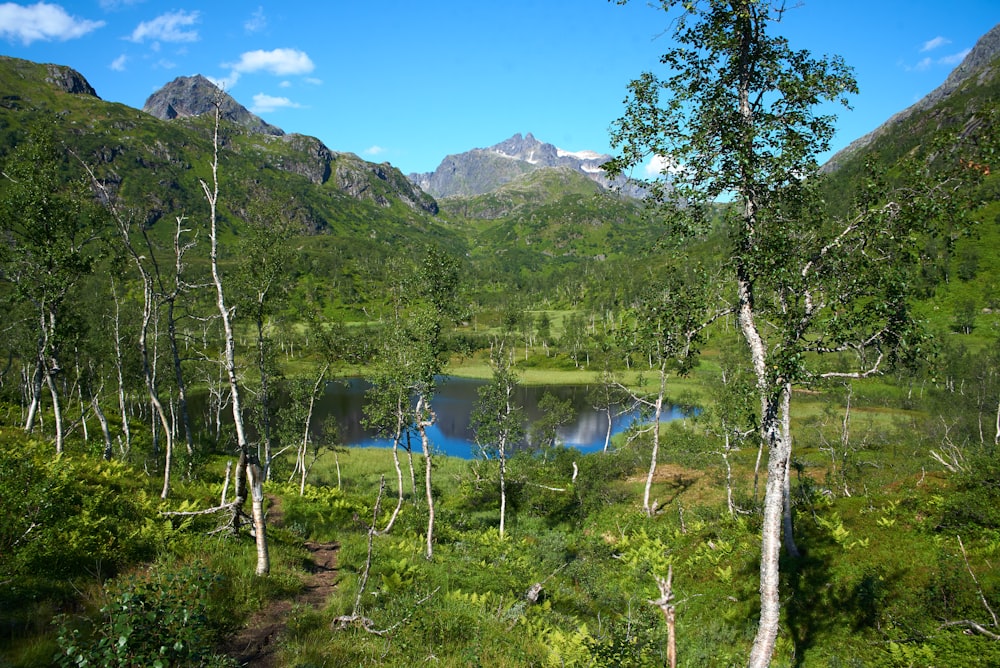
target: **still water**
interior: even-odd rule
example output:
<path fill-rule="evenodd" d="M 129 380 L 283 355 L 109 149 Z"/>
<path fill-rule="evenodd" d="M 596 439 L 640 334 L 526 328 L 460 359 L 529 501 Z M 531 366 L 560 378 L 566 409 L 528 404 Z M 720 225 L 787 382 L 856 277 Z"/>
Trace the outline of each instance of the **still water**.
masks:
<path fill-rule="evenodd" d="M 441 379 L 432 403 L 438 420 L 428 433 L 436 450 L 452 456 L 467 458 L 475 457 L 475 446 L 470 426 L 470 416 L 478 400 L 478 390 L 486 381 L 449 377 Z M 524 386 L 518 388 L 517 403 L 523 407 L 529 424 L 539 417 L 538 402 L 545 393 L 555 394 L 561 400 L 570 399 L 576 419 L 559 430 L 558 435 L 563 444 L 587 452 L 603 450 L 607 428 L 607 413 L 594 408 L 588 398 L 589 386 Z M 342 444 L 352 446 L 391 446 L 391 439 L 380 439 L 363 428 L 364 393 L 371 385 L 360 379 L 347 379 L 328 382 L 325 393 L 317 403 L 313 424 L 319 424 L 329 416 L 335 416 L 339 424 Z M 635 411 L 614 417 L 612 425 L 612 435 L 625 431 L 639 417 Z M 683 417 L 680 407 L 672 406 L 664 412 L 664 421 Z M 420 439 L 414 436 L 412 442 L 413 451 L 420 451 Z"/>

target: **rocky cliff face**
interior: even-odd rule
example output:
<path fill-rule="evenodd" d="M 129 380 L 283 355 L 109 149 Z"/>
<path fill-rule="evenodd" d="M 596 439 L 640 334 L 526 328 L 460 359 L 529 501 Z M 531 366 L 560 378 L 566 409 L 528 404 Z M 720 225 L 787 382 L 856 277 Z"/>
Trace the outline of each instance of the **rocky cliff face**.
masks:
<path fill-rule="evenodd" d="M 161 88 L 148 98 L 143 107 L 143 111 L 155 117 L 165 120 L 198 116 L 209 113 L 214 113 L 215 100 L 221 96 L 221 118 L 247 128 L 248 132 L 278 136 L 284 135 L 284 131 L 267 123 L 252 113 L 206 78 L 200 75 L 189 77 L 178 77 Z"/>
<path fill-rule="evenodd" d="M 46 64 L 47 74 L 46 81 L 67 93 L 74 94 L 88 95 L 99 99 L 95 90 L 89 83 L 83 75 L 71 68 L 59 65 Z"/>
<path fill-rule="evenodd" d="M 638 196 L 638 190 L 625 183 L 611 183 L 600 166 L 612 157 L 591 151 L 570 152 L 540 141 L 529 133 L 523 136 L 519 133 L 506 140 L 487 148 L 478 148 L 464 153 L 447 156 L 433 173 L 410 174 L 410 179 L 425 191 L 436 197 L 457 195 L 468 196 L 489 193 L 527 173 L 544 168 L 568 168 L 585 175 L 605 188 L 621 185 L 625 186 L 623 190 L 628 196 Z"/>
<path fill-rule="evenodd" d="M 31 61 L 0 55 L 0 69 L 2 73 L 26 81 L 42 81 L 65 93 L 80 95 L 85 95 L 100 99 L 95 90 L 81 73 L 70 67 L 56 64 L 39 64 Z M 9 94 L 3 97 L 10 98 Z"/>

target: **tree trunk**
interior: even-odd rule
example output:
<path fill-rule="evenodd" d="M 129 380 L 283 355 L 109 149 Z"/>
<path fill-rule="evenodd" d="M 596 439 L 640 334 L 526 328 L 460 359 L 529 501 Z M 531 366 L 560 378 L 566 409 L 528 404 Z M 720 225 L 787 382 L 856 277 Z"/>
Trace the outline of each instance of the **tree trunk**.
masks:
<path fill-rule="evenodd" d="M 52 398 L 53 410 L 56 434 L 56 453 L 60 455 L 63 451 L 63 424 L 61 407 L 58 392 L 52 374 L 47 368 L 44 377 Z"/>
<path fill-rule="evenodd" d="M 247 475 L 251 490 L 252 504 L 252 514 L 257 554 L 256 575 L 260 576 L 269 574 L 269 560 L 268 545 L 266 537 L 266 523 L 264 510 L 263 473 L 258 463 L 252 461 L 247 467 Z"/>
<path fill-rule="evenodd" d="M 506 460 L 505 445 L 502 439 L 499 448 L 499 476 L 501 503 L 500 508 L 499 536 L 502 540 L 505 535 L 505 524 L 507 500 L 506 487 Z"/>
<path fill-rule="evenodd" d="M 611 406 L 607 406 L 607 429 L 605 437 L 605 440 L 602 452 L 607 453 L 610 443 L 612 434 L 613 424 L 613 418 Z"/>
<path fill-rule="evenodd" d="M 255 320 L 257 335 L 258 369 L 261 381 L 261 389 L 259 398 L 261 421 L 261 437 L 263 442 L 264 472 L 265 479 L 271 480 L 272 449 L 270 415 L 269 378 L 266 363 L 266 343 L 264 339 L 264 327 L 263 318 L 258 310 Z M 303 451 L 302 466 L 303 488 L 305 476 L 305 459 Z M 312 410 L 312 399 L 310 405 L 310 417 Z M 305 431 L 308 435 L 308 421 Z"/>
<path fill-rule="evenodd" d="M 29 386 L 30 398 L 24 429 L 28 433 L 33 431 L 36 418 L 40 409 L 40 399 L 42 383 L 42 363 L 40 354 L 31 377 L 31 382 Z"/>
<path fill-rule="evenodd" d="M 415 470 L 413 458 L 413 452 L 412 445 L 410 441 L 410 432 L 408 429 L 406 433 L 407 443 L 406 449 L 407 453 L 409 471 L 411 482 L 411 495 L 416 499 L 415 482 Z"/>
<path fill-rule="evenodd" d="M 654 405 L 653 436 L 653 444 L 649 468 L 643 498 L 643 509 L 648 516 L 652 516 L 655 510 L 650 504 L 651 488 L 657 464 L 660 439 L 662 409 L 666 385 L 666 370 L 665 361 L 660 364 L 660 388 Z"/>
<path fill-rule="evenodd" d="M 426 540 L 426 560 L 433 560 L 433 531 L 435 514 L 432 487 L 432 456 L 429 438 L 426 431 L 427 427 L 433 425 L 433 413 L 430 413 L 429 400 L 425 395 L 421 394 L 418 400 L 416 408 L 417 424 L 421 439 L 422 449 L 425 460 L 425 492 L 428 511 L 428 520 Z M 425 411 L 431 415 L 430 421 L 424 418 Z"/>
<path fill-rule="evenodd" d="M 780 398 L 772 389 L 767 368 L 767 355 L 764 342 L 756 326 L 751 283 L 748 278 L 746 266 L 739 262 L 737 266 L 738 317 L 741 330 L 748 345 L 761 401 L 760 438 L 768 450 L 768 472 L 765 491 L 761 539 L 760 582 L 760 619 L 749 662 L 750 668 L 765 668 L 769 665 L 774 649 L 780 623 L 779 573 L 785 468 L 789 454 L 787 445 L 781 437 Z M 753 222 L 753 204 L 748 202 L 746 220 Z"/>
<path fill-rule="evenodd" d="M 178 389 L 178 408 L 182 425 L 184 431 L 186 450 L 189 462 L 188 467 L 189 473 L 193 464 L 194 449 L 193 444 L 193 436 L 187 403 L 186 388 L 176 336 L 176 324 L 174 314 L 174 303 L 172 299 L 167 302 L 167 315 L 168 337 L 172 356 L 175 379 Z"/>
<path fill-rule="evenodd" d="M 119 411 L 121 417 L 122 429 L 125 439 L 123 456 L 130 452 L 131 442 L 131 435 L 128 416 L 128 409 L 126 399 L 123 368 L 123 358 L 121 346 L 120 319 L 120 305 L 114 281 L 110 282 L 115 305 L 115 311 L 113 323 L 115 358 L 115 365 L 117 377 Z"/>
<path fill-rule="evenodd" d="M 760 575 L 761 612 L 758 629 L 752 649 L 749 667 L 754 668 L 764 668 L 769 665 L 774 649 L 779 627 L 780 611 L 779 585 L 780 579 L 779 568 L 784 490 L 785 469 L 789 453 L 786 445 L 780 437 L 780 429 L 775 402 L 769 402 L 762 423 L 762 437 L 767 440 L 769 453 L 763 512 Z"/>
<path fill-rule="evenodd" d="M 402 407 L 397 403 L 397 418 L 396 429 L 393 438 L 392 453 L 397 482 L 397 503 L 385 527 L 380 533 L 385 534 L 389 532 L 393 526 L 401 510 L 404 498 L 403 482 L 402 471 L 399 459 L 398 452 L 399 444 L 404 426 L 402 418 Z"/>
<path fill-rule="evenodd" d="M 100 407 L 97 393 L 92 398 L 92 404 L 94 412 L 100 424 L 104 441 L 104 448 L 102 454 L 103 460 L 110 461 L 113 451 L 113 446 L 111 438 L 107 419 Z"/>
<path fill-rule="evenodd" d="M 724 445 L 723 458 L 726 470 L 726 482 L 727 508 L 731 517 L 735 517 L 736 513 L 735 504 L 733 499 L 732 470 L 729 458 L 730 448 L 730 435 L 727 430 L 725 434 L 725 441 Z"/>
<path fill-rule="evenodd" d="M 239 455 L 237 470 L 237 503 L 234 507 L 234 526 L 237 522 L 246 498 L 246 487 L 240 488 L 243 477 L 247 476 L 247 482 L 253 487 L 255 535 L 258 556 L 257 575 L 269 573 L 267 541 L 264 528 L 262 478 L 258 462 L 250 460 L 249 446 L 244 427 L 240 394 L 235 359 L 235 342 L 230 312 L 226 305 L 223 285 L 218 268 L 217 206 L 219 192 L 218 169 L 218 133 L 221 113 L 220 102 L 216 101 L 215 129 L 213 138 L 212 183 L 211 189 L 204 180 L 200 181 L 210 209 L 210 258 L 211 272 L 216 292 L 216 303 L 223 326 L 224 336 L 224 367 L 228 380 Z"/>
<path fill-rule="evenodd" d="M 800 553 L 794 538 L 792 510 L 790 491 L 791 448 L 792 444 L 790 429 L 790 411 L 791 383 L 786 383 L 783 389 L 781 398 L 782 412 L 782 438 L 788 453 L 785 463 L 785 468 L 783 476 L 783 533 L 785 548 L 789 556 L 796 559 L 800 557 Z"/>

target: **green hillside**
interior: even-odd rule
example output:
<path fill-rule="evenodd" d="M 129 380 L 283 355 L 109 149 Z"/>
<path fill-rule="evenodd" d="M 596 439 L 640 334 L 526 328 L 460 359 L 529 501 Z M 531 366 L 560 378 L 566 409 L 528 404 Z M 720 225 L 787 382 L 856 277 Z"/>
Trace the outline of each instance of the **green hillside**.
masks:
<path fill-rule="evenodd" d="M 929 161 L 933 168 L 944 169 L 948 163 L 963 160 L 959 155 L 964 149 L 987 156 L 980 161 L 964 161 L 958 166 L 983 173 L 982 183 L 972 195 L 968 204 L 972 225 L 971 229 L 928 240 L 922 257 L 923 273 L 920 287 L 924 314 L 942 330 L 960 329 L 971 323 L 977 333 L 994 337 L 998 321 L 995 316 L 1000 305 L 1000 176 L 989 161 L 996 139 L 991 135 L 1000 111 L 1000 59 L 996 59 L 975 76 L 969 77 L 934 105 L 880 128 L 872 142 L 861 151 L 834 157 L 835 168 L 827 175 L 824 191 L 833 211 L 842 213 L 861 194 L 858 189 L 871 165 L 884 172 L 889 180 L 901 177 L 901 170 L 913 169 L 915 161 Z"/>

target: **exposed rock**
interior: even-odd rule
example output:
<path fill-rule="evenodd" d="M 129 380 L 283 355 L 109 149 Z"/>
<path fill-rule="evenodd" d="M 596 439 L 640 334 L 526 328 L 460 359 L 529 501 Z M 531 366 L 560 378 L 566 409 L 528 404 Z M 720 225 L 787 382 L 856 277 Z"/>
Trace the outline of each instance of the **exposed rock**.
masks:
<path fill-rule="evenodd" d="M 331 165 L 334 155 L 332 151 L 319 140 L 313 137 L 294 133 L 283 136 L 283 140 L 298 154 L 302 156 L 301 160 L 286 159 L 281 166 L 283 170 L 298 174 L 307 178 L 316 185 L 322 184 L 329 180 L 331 173 Z"/>
<path fill-rule="evenodd" d="M 45 66 L 47 71 L 46 82 L 50 83 L 66 93 L 73 94 L 88 95 L 100 99 L 95 90 L 89 83 L 84 76 L 75 70 L 66 66 L 51 64 Z"/>
<path fill-rule="evenodd" d="M 249 132 L 277 136 L 285 135 L 283 130 L 267 123 L 249 111 L 205 77 L 197 75 L 189 77 L 179 77 L 164 86 L 148 98 L 143 107 L 143 111 L 164 120 L 199 116 L 208 113 L 214 113 L 216 99 L 221 95 L 221 114 L 223 119 L 245 127 Z"/>
<path fill-rule="evenodd" d="M 393 199 L 398 199 L 411 208 L 425 211 L 434 215 L 438 213 L 438 205 L 434 198 L 421 190 L 405 177 L 399 170 L 388 163 L 374 164 L 363 160 L 351 153 L 336 154 L 336 166 L 334 172 L 336 186 L 355 199 L 366 199 L 382 207 L 390 207 Z"/>
<path fill-rule="evenodd" d="M 530 133 L 523 136 L 519 133 L 488 148 L 479 148 L 463 153 L 446 156 L 437 169 L 432 173 L 412 174 L 408 177 L 425 191 L 436 197 L 459 195 L 468 196 L 489 193 L 523 175 L 534 170 L 547 168 L 566 167 L 581 173 L 606 188 L 620 187 L 625 195 L 635 197 L 641 196 L 641 190 L 623 179 L 612 183 L 600 167 L 612 157 L 591 151 L 570 152 L 538 140 Z"/>

